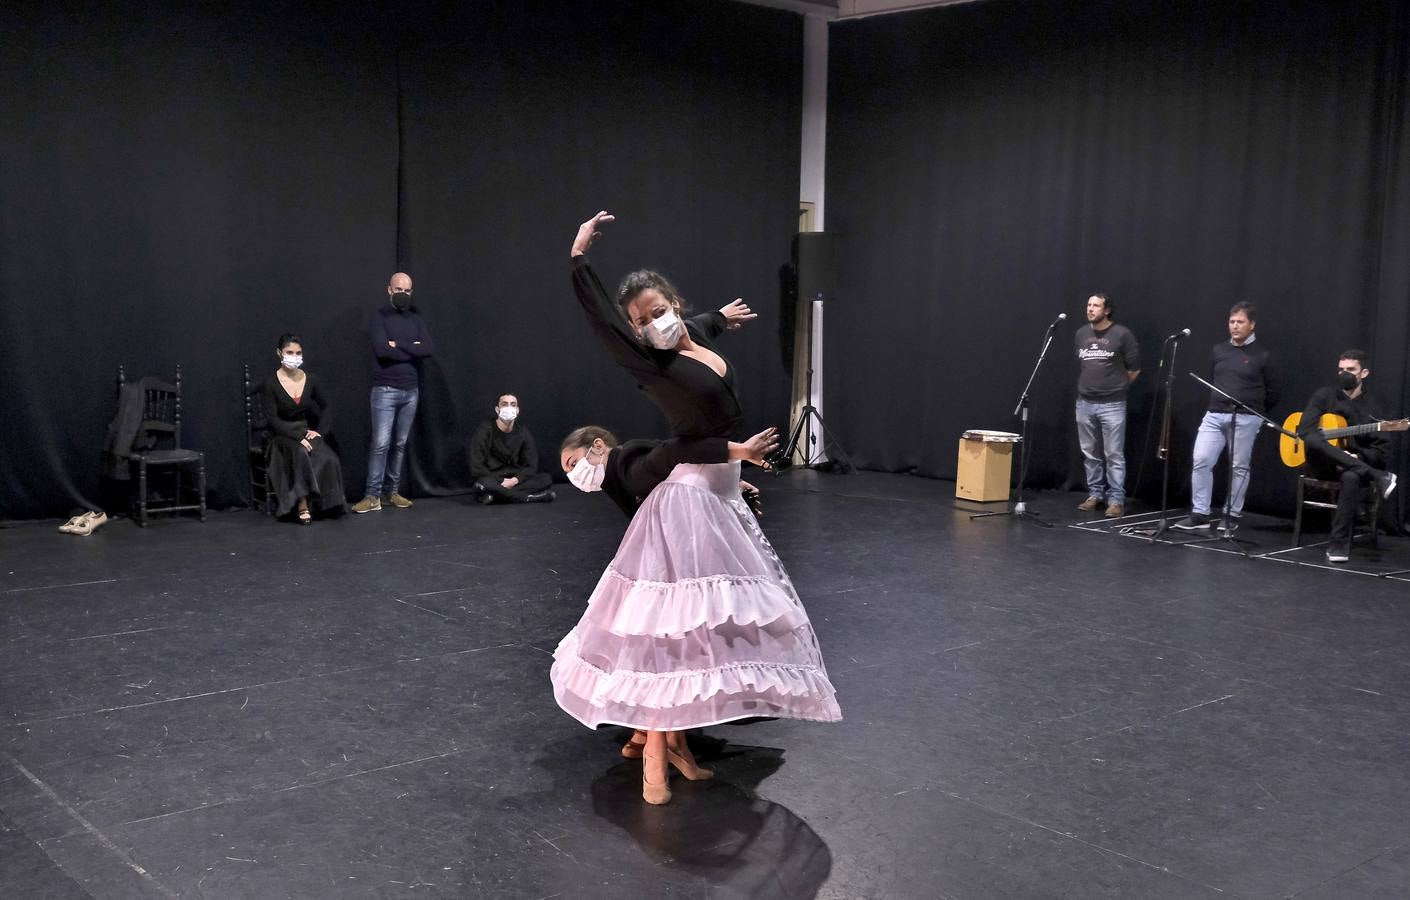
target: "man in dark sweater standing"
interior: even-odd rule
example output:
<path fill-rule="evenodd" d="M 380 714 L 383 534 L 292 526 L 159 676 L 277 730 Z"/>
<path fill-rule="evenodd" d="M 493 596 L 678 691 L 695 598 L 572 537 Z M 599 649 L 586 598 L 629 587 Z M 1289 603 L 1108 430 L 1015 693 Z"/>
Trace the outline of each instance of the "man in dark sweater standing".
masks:
<path fill-rule="evenodd" d="M 471 439 L 467 454 L 478 502 L 486 505 L 497 502 L 546 502 L 554 499 L 550 474 L 538 472 L 538 460 L 535 442 L 526 427 L 517 422 L 520 410 L 518 397 L 513 394 L 502 394 L 495 405 L 496 418 L 481 424 Z"/>
<path fill-rule="evenodd" d="M 1349 349 L 1340 353 L 1337 386 L 1326 386 L 1314 392 L 1302 414 L 1298 432 L 1306 444 L 1308 473 L 1315 478 L 1340 482 L 1340 489 L 1326 557 L 1332 563 L 1347 563 L 1353 529 L 1364 486 L 1371 485 L 1387 498 L 1396 488 L 1396 476 L 1385 471 L 1389 441 L 1382 431 L 1406 430 L 1407 422 L 1383 422 L 1380 411 L 1364 391 L 1364 382 L 1371 372 L 1366 365 L 1369 356 L 1364 350 Z M 1376 426 L 1370 433 L 1348 436 L 1346 449 L 1330 445 L 1318 424 L 1325 413 L 1345 418 L 1347 426 Z"/>
<path fill-rule="evenodd" d="M 1125 466 L 1124 447 L 1128 387 L 1140 373 L 1139 349 L 1131 330 L 1112 322 L 1113 304 L 1104 294 L 1095 294 L 1087 299 L 1086 311 L 1088 324 L 1077 329 L 1075 336 L 1076 355 L 1079 362 L 1078 398 L 1076 402 L 1076 417 L 1079 441 L 1084 460 L 1088 497 L 1078 508 L 1084 511 L 1093 511 L 1105 503 L 1105 518 L 1116 518 L 1123 515 Z"/>
<path fill-rule="evenodd" d="M 1235 416 L 1236 407 L 1221 395 L 1211 392 L 1209 405 L 1198 429 L 1193 454 L 1191 515 L 1172 527 L 1185 530 L 1209 529 L 1213 482 L 1213 469 L 1233 434 L 1233 476 L 1224 510 L 1223 528 L 1230 533 L 1237 527 L 1245 499 L 1253 447 L 1262 423 L 1258 417 L 1245 413 Z M 1270 354 L 1255 336 L 1256 311 L 1252 303 L 1240 302 L 1231 307 L 1228 322 L 1230 340 L 1213 347 L 1210 383 L 1260 413 L 1266 413 L 1276 404 L 1278 396 Z"/>
<path fill-rule="evenodd" d="M 390 488 L 385 497 L 392 506 L 408 508 L 413 503 L 400 494 L 399 487 L 406 445 L 418 404 L 420 364 L 434 354 L 434 346 L 427 326 L 412 303 L 413 281 L 406 273 L 395 273 L 387 285 L 388 303 L 373 312 L 368 321 L 368 333 L 372 354 L 371 422 L 372 436 L 367 465 L 366 496 L 351 508 L 355 514 L 380 510 L 384 485 Z"/>

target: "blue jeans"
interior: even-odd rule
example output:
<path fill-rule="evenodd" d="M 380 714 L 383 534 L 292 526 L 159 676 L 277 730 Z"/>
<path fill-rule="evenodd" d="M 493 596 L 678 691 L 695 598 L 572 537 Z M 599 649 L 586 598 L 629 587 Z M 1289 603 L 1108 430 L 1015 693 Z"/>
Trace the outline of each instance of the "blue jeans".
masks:
<path fill-rule="evenodd" d="M 1234 414 L 1211 412 L 1205 413 L 1198 430 L 1193 451 L 1192 488 L 1192 512 L 1207 516 L 1210 512 L 1213 487 L 1213 469 L 1225 448 Z M 1224 508 L 1228 515 L 1236 517 L 1241 515 L 1247 489 L 1251 458 L 1256 438 L 1262 423 L 1259 418 L 1246 413 L 1239 415 L 1235 440 L 1233 463 L 1233 477 L 1228 500 Z"/>
<path fill-rule="evenodd" d="M 1126 418 L 1126 401 L 1092 402 L 1078 398 L 1076 404 L 1076 418 L 1079 441 L 1084 460 L 1087 489 L 1090 497 L 1104 498 L 1109 505 L 1124 506 L 1124 480 L 1125 474 L 1124 437 Z"/>
<path fill-rule="evenodd" d="M 372 440 L 368 455 L 366 496 L 381 497 L 384 479 L 390 483 L 389 494 L 398 492 L 406 445 L 418 403 L 419 393 L 417 389 L 404 389 L 387 386 L 373 386 L 370 397 Z"/>

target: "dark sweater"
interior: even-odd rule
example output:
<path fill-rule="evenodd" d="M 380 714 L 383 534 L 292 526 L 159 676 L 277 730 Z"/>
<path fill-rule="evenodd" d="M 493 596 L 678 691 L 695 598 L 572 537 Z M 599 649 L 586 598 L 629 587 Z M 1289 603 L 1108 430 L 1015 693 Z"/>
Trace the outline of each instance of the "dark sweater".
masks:
<path fill-rule="evenodd" d="M 516 421 L 513 428 L 507 433 L 501 431 L 493 419 L 482 423 L 477 429 L 468 444 L 467 453 L 471 474 L 474 479 L 499 481 L 511 477 L 521 480 L 538 472 L 538 457 L 535 443 L 531 434 L 523 424 Z"/>
<path fill-rule="evenodd" d="M 305 372 L 305 379 L 297 402 L 289 394 L 279 380 L 277 374 L 270 374 L 263 385 L 263 400 L 266 422 L 275 436 L 295 441 L 302 441 L 311 428 L 326 438 L 332 433 L 333 417 L 331 405 L 319 381 L 313 374 Z"/>
<path fill-rule="evenodd" d="M 574 289 L 594 331 L 615 361 L 631 375 L 667 418 L 674 437 L 733 437 L 739 430 L 742 412 L 736 393 L 734 370 L 727 360 L 725 376 L 718 375 L 710 367 L 675 350 L 656 350 L 639 340 L 593 271 L 585 254 L 572 258 L 572 277 Z M 693 317 L 685 322 L 692 340 L 720 355 L 710 340 L 726 329 L 723 314 L 712 312 Z"/>
<path fill-rule="evenodd" d="M 1138 371 L 1140 367 L 1139 347 L 1131 331 L 1122 325 L 1111 323 L 1105 330 L 1098 332 L 1090 323 L 1078 328 L 1075 333 L 1075 347 L 1079 365 L 1078 393 L 1081 398 L 1093 402 L 1111 402 L 1125 399 L 1130 382 L 1127 373 Z"/>
<path fill-rule="evenodd" d="M 629 517 L 633 516 L 647 495 L 668 477 L 676 465 L 684 463 L 709 464 L 729 462 L 728 440 L 721 438 L 683 439 L 673 438 L 664 442 L 648 440 L 630 440 L 613 449 L 607 458 L 602 489 Z"/>
<path fill-rule="evenodd" d="M 434 345 L 424 319 L 414 310 L 399 311 L 387 303 L 374 311 L 369 317 L 367 329 L 372 354 L 371 367 L 372 385 L 414 390 L 419 384 L 419 366 L 422 360 L 434 355 Z M 388 346 L 389 341 L 395 342 L 395 347 Z"/>
<path fill-rule="evenodd" d="M 1261 342 L 1252 339 L 1240 347 L 1227 340 L 1213 346 L 1210 383 L 1259 412 L 1267 412 L 1277 404 L 1279 396 L 1270 355 Z M 1237 408 L 1221 395 L 1211 392 L 1208 410 L 1228 414 Z"/>
<path fill-rule="evenodd" d="M 1339 387 L 1329 386 L 1318 389 L 1309 400 L 1303 412 L 1298 434 L 1303 437 L 1310 451 L 1318 451 L 1324 460 L 1336 459 L 1331 453 L 1331 446 L 1321 434 L 1319 424 L 1322 414 L 1336 414 L 1346 419 L 1349 426 L 1370 424 L 1383 418 L 1378 413 L 1378 405 L 1364 393 L 1355 399 L 1349 398 Z M 1349 443 L 1344 449 L 1356 455 L 1373 468 L 1384 469 L 1390 442 L 1385 434 L 1377 432 L 1342 439 Z"/>

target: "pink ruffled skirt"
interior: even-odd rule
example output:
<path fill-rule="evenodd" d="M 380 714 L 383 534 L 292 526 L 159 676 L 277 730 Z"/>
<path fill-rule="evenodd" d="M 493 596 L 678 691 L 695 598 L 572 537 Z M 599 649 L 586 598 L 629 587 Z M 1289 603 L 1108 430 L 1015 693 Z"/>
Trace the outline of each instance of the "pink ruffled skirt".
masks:
<path fill-rule="evenodd" d="M 634 517 L 614 557 L 591 596 L 585 614 L 555 650 L 551 679 L 558 705 L 589 728 L 609 723 L 657 732 L 695 728 L 755 716 L 837 721 L 842 717 L 809 619 L 780 561 L 742 499 L 738 487 L 740 465 L 736 462 L 710 465 L 678 465 L 665 482 L 654 489 Z"/>

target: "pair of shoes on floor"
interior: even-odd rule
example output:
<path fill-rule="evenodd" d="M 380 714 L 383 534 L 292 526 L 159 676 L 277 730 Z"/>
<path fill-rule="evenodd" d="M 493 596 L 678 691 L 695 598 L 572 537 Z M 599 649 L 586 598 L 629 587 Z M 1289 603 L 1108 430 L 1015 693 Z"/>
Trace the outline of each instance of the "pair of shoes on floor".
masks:
<path fill-rule="evenodd" d="M 102 511 L 90 511 L 70 518 L 65 524 L 60 526 L 59 530 L 64 533 L 86 536 L 108 521 L 108 515 Z"/>
<path fill-rule="evenodd" d="M 1103 505 L 1103 499 L 1093 496 L 1089 496 L 1076 508 L 1081 511 L 1088 512 L 1095 511 Z"/>
<path fill-rule="evenodd" d="M 1326 560 L 1330 563 L 1345 563 L 1349 561 L 1349 544 L 1345 542 L 1332 542 L 1326 551 Z"/>

